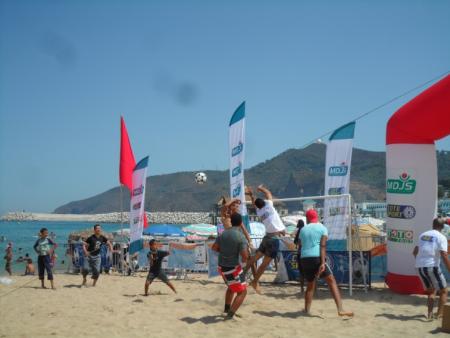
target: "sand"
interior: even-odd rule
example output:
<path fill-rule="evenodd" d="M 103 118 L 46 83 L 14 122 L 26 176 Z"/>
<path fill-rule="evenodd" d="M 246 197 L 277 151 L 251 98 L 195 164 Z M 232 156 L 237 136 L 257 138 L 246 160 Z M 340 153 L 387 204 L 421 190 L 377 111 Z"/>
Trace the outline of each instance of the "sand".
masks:
<path fill-rule="evenodd" d="M 146 273 L 140 273 L 136 276 L 126 277 L 115 275 L 102 275 L 96 287 L 80 288 L 81 275 L 57 274 L 55 281 L 57 290 L 41 289 L 37 277 L 13 276 L 14 283 L 8 286 L 0 284 L 0 337 L 195 337 L 389 337 L 448 337 L 439 328 L 441 324 L 438 320 L 428 322 L 425 318 L 425 298 L 421 296 L 405 296 L 393 294 L 380 283 L 367 293 L 361 290 L 355 291 L 351 299 L 347 290 L 343 290 L 345 308 L 355 311 L 354 319 L 342 319 L 337 316 L 334 303 L 326 289 L 319 289 L 312 306 L 312 317 L 307 317 L 302 314 L 303 300 L 298 284 L 291 283 L 282 285 L 269 283 L 275 277 L 270 274 L 263 277 L 263 296 L 250 291 L 240 311 L 242 318 L 224 321 L 222 313 L 225 287 L 220 278 L 209 279 L 204 275 L 188 275 L 187 281 L 173 280 L 179 294 L 175 294 L 162 282 L 152 283 L 149 297 L 142 296 Z"/>

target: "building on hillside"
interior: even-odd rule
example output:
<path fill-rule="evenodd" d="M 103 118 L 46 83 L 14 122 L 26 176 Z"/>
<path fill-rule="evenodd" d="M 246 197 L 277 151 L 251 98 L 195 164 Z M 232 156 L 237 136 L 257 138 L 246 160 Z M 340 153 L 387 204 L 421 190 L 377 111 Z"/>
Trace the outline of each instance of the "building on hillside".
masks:
<path fill-rule="evenodd" d="M 355 203 L 355 209 L 357 214 L 365 215 L 370 216 L 381 219 L 383 219 L 387 217 L 387 211 L 386 202 L 378 201 L 366 201 L 359 203 Z"/>
<path fill-rule="evenodd" d="M 309 200 L 304 200 L 303 203 L 303 211 L 305 212 L 310 209 L 316 209 L 316 202 L 313 200 L 307 199 Z"/>

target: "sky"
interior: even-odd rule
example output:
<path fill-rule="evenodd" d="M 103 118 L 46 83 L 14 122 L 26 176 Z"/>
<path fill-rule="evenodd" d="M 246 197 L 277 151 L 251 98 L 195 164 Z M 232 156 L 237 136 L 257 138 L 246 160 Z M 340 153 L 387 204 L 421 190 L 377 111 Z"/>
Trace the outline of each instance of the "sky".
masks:
<path fill-rule="evenodd" d="M 87 198 L 117 186 L 121 114 L 126 122 L 136 160 L 149 156 L 149 176 L 184 171 L 228 169 L 228 121 L 242 101 L 246 101 L 246 169 L 267 160 L 290 148 L 299 148 L 393 98 L 450 70 L 450 1 L 444 1 L 233 1 L 86 1 L 0 0 L 0 214 L 16 210 L 48 212 L 70 201 Z M 384 152 L 386 122 L 395 111 L 427 87 L 423 87 L 358 121 L 356 125 L 354 147 Z M 437 149 L 450 150 L 450 136 L 436 143 Z"/>

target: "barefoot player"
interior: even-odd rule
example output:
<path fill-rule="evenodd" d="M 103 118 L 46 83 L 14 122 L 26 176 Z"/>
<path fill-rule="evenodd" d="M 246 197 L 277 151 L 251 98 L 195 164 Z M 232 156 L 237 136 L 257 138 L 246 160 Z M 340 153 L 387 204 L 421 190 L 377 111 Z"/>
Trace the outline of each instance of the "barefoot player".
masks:
<path fill-rule="evenodd" d="M 251 266 L 262 257 L 264 256 L 262 264 L 258 268 L 251 285 L 256 291 L 258 293 L 260 293 L 258 282 L 267 267 L 273 259 L 277 257 L 279 251 L 280 241 L 279 236 L 285 234 L 285 227 L 278 213 L 274 207 L 272 199 L 273 199 L 271 192 L 261 184 L 257 189 L 265 195 L 265 200 L 258 198 L 254 198 L 253 192 L 250 187 L 246 187 L 246 194 L 249 195 L 256 208 L 256 213 L 260 218 L 266 229 L 266 233 L 258 249 L 255 256 L 251 257 L 247 266 Z"/>
<path fill-rule="evenodd" d="M 319 222 L 318 215 L 315 209 L 309 209 L 306 213 L 307 225 L 302 228 L 300 232 L 299 245 L 301 252 L 301 264 L 305 279 L 307 280 L 307 289 L 305 295 L 305 312 L 309 314 L 317 279 L 322 278 L 327 283 L 335 302 L 339 316 L 353 317 L 353 312 L 343 310 L 341 295 L 338 286 L 329 266 L 326 263 L 326 243 L 328 236 L 327 228 Z"/>
<path fill-rule="evenodd" d="M 150 251 L 147 256 L 149 260 L 150 267 L 145 284 L 145 296 L 148 296 L 148 290 L 151 283 L 157 278 L 166 284 L 175 293 L 177 293 L 175 288 L 173 284 L 168 280 L 168 278 L 162 269 L 162 262 L 164 258 L 169 255 L 169 252 L 160 250 L 158 250 L 158 243 L 155 239 L 149 240 Z"/>
<path fill-rule="evenodd" d="M 225 296 L 225 306 L 224 310 L 227 314 L 227 319 L 232 319 L 243 302 L 247 294 L 245 276 L 239 261 L 240 256 L 244 264 L 247 260 L 248 256 L 247 247 L 247 242 L 244 236 L 238 229 L 242 223 L 242 216 L 238 213 L 231 214 L 231 221 L 232 227 L 225 229 L 223 233 L 217 238 L 212 248 L 219 253 L 218 263 L 219 265 L 219 271 L 224 281 L 228 287 Z"/>

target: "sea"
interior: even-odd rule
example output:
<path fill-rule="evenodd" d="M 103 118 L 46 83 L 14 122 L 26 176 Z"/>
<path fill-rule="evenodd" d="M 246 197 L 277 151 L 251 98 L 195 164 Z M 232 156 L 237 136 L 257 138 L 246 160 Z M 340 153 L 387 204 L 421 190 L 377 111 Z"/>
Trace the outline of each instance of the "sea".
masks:
<path fill-rule="evenodd" d="M 21 257 L 23 257 L 28 253 L 36 267 L 37 257 L 33 247 L 38 237 L 40 229 L 44 227 L 48 229 L 49 234 L 53 233 L 55 235 L 54 239 L 58 245 L 56 251 L 57 257 L 56 270 L 63 271 L 67 268 L 67 258 L 65 254 L 67 247 L 68 237 L 70 233 L 93 228 L 94 223 L 90 222 L 45 221 L 23 221 L 19 222 L 15 221 L 8 222 L 4 221 L 0 221 L 0 250 L 2 262 L 0 266 L 0 276 L 8 275 L 4 269 L 4 259 L 5 249 L 10 241 L 13 246 L 13 260 L 12 269 L 14 274 L 19 274 L 25 272 L 25 263 L 16 261 Z M 104 232 L 112 232 L 122 229 L 121 223 L 100 223 Z M 124 229 L 129 227 L 128 222 L 123 225 Z M 181 227 L 183 225 L 173 225 Z"/>

